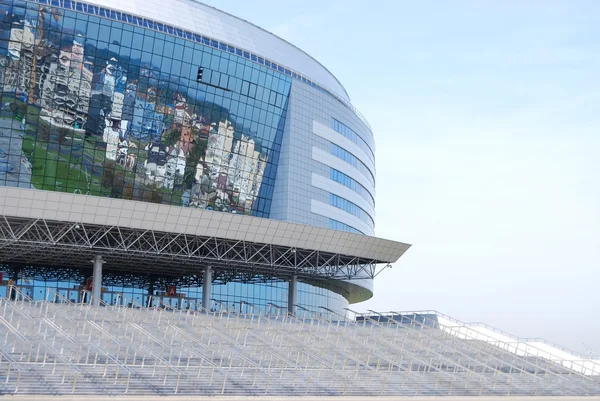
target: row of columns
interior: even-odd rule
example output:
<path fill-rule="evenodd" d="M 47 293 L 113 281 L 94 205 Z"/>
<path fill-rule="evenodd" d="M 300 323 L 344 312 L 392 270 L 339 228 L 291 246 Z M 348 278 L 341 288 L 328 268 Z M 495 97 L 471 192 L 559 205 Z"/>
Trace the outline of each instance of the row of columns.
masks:
<path fill-rule="evenodd" d="M 98 306 L 101 298 L 102 278 L 102 268 L 104 261 L 101 255 L 96 255 L 93 261 L 92 290 L 92 306 Z M 210 310 L 212 275 L 212 270 L 210 266 L 205 266 L 203 274 L 202 307 L 206 310 Z M 297 302 L 297 276 L 293 274 L 289 282 L 288 293 L 288 298 L 287 309 L 289 313 L 294 313 L 294 307 Z M 154 290 L 154 282 L 152 279 L 149 288 L 149 294 L 153 294 Z"/>

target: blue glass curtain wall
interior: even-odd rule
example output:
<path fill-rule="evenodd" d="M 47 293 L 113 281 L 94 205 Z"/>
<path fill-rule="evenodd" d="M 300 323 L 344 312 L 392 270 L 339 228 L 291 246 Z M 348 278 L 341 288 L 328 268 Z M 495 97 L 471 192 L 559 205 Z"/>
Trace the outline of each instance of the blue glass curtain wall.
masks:
<path fill-rule="evenodd" d="M 268 217 L 292 77 L 228 51 L 178 36 L 176 32 L 161 32 L 111 19 L 22 0 L 2 0 L 0 4 L 0 84 L 2 93 L 0 119 L 0 185 L 15 186 L 137 200 Z M 199 68 L 203 68 L 201 81 L 197 82 Z"/>
<path fill-rule="evenodd" d="M 212 284 L 211 289 L 211 309 L 228 308 L 251 314 L 251 306 L 267 311 L 270 303 L 286 309 L 288 299 L 287 295 L 288 283 L 283 281 L 268 281 L 250 284 L 246 283 L 231 282 L 224 284 Z M 202 304 L 202 288 L 197 286 L 190 287 L 176 286 L 176 296 L 167 296 L 168 290 L 168 285 L 157 282 L 154 286 L 151 299 L 148 298 L 148 288 L 141 288 L 137 286 L 124 284 L 102 285 L 102 300 L 109 304 L 128 304 L 132 301 L 134 305 L 143 306 L 163 306 L 175 309 L 184 309 Z M 35 301 L 46 300 L 51 293 L 49 300 L 60 303 L 66 300 L 73 302 L 80 302 L 85 283 L 72 281 L 41 280 L 33 277 L 21 277 L 14 284 Z M 328 289 L 299 282 L 297 288 L 297 305 L 315 311 L 322 312 L 321 307 L 325 307 L 341 314 L 345 313 L 343 308 L 348 307 L 348 302 L 343 296 Z M 6 297 L 6 286 L 0 285 L 0 297 Z M 61 296 L 54 296 L 56 290 Z"/>

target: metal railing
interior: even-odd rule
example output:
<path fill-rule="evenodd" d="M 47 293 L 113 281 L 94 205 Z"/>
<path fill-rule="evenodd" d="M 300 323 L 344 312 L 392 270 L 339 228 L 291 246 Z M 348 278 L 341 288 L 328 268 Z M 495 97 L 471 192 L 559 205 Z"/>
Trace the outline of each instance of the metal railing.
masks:
<path fill-rule="evenodd" d="M 360 313 L 349 309 L 344 315 L 323 307 L 315 311 L 296 304 L 294 313 L 272 303 L 264 310 L 248 303 L 225 304 L 206 310 L 196 301 L 188 301 L 188 308 L 163 308 L 144 297 L 139 303 L 120 294 L 115 303 L 97 302 L 89 292 L 78 293 L 78 303 L 53 290 L 48 290 L 43 300 L 35 301 L 15 287 L 11 289 L 12 298 L 0 298 L 0 373 L 4 390 L 20 394 L 59 394 L 212 395 L 328 396 L 431 395 L 467 396 L 472 395 L 600 395 L 600 376 L 583 374 L 581 362 L 544 358 L 545 350 L 515 341 L 502 341 L 478 332 L 464 323 L 448 317 L 441 325 L 433 311 Z"/>
<path fill-rule="evenodd" d="M 600 355 L 590 354 L 585 354 L 581 353 L 547 340 L 539 338 L 520 337 L 483 322 L 465 322 L 457 319 L 435 310 L 415 310 L 411 311 L 393 311 L 388 313 L 401 314 L 418 314 L 420 315 L 431 314 L 442 317 L 452 322 L 462 326 L 473 328 L 482 327 L 499 334 L 519 342 L 540 342 L 565 352 L 578 358 L 585 359 L 600 359 Z"/>

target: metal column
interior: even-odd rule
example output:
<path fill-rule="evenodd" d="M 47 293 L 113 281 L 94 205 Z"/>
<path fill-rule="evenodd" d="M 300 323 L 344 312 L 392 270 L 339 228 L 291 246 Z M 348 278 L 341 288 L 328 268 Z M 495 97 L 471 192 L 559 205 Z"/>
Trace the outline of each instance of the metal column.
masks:
<path fill-rule="evenodd" d="M 212 271 L 210 266 L 206 266 L 204 269 L 203 279 L 202 302 L 202 306 L 206 311 L 210 311 L 211 288 L 212 282 Z"/>
<path fill-rule="evenodd" d="M 155 288 L 156 276 L 152 275 L 150 275 L 149 280 L 148 293 L 148 297 L 147 302 L 145 306 L 150 307 L 152 307 L 152 302 L 154 295 Z"/>
<path fill-rule="evenodd" d="M 297 299 L 297 276 L 293 275 L 290 280 L 289 282 L 288 293 L 288 308 L 287 308 L 289 313 L 294 314 L 294 306 L 296 305 Z"/>
<path fill-rule="evenodd" d="M 16 300 L 17 296 L 17 293 L 16 288 L 18 284 L 20 269 L 19 267 L 15 266 L 13 266 L 13 273 L 11 277 L 12 286 L 14 286 L 10 288 L 10 293 L 8 297 L 11 300 Z"/>
<path fill-rule="evenodd" d="M 99 302 L 101 298 L 102 280 L 102 265 L 104 262 L 101 255 L 96 255 L 93 261 L 92 292 L 92 306 L 99 306 Z"/>

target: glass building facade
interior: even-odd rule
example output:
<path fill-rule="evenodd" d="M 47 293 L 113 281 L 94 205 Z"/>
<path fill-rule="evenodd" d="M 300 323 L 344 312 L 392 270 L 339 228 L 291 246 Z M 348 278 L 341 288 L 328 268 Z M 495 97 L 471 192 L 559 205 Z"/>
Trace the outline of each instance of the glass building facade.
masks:
<path fill-rule="evenodd" d="M 160 21 L 95 4 L 65 0 L 0 0 L 0 88 L 1 92 L 0 131 L 0 185 L 133 200 L 272 218 L 357 233 L 374 234 L 374 141 L 368 125 L 352 107 L 333 75 L 334 91 L 283 64 L 235 45 Z M 228 304 L 244 299 L 262 306 L 286 300 L 287 283 L 277 281 L 261 283 L 215 283 L 213 295 Z M 348 298 L 324 285 L 299 284 L 298 303 L 310 306 L 326 306 L 340 311 Z M 353 192 L 349 196 L 297 181 L 304 175 L 317 174 Z M 20 285 L 32 285 L 32 292 L 46 285 L 71 289 L 82 283 L 70 281 L 44 282 L 33 276 L 20 278 Z M 328 140 L 300 127 L 300 122 L 321 120 L 339 139 Z M 143 296 L 145 288 L 115 283 L 107 287 L 107 293 L 128 293 L 134 297 Z M 333 217 L 313 206 L 313 200 L 337 208 Z M 291 172 L 294 160 L 305 158 L 308 165 L 302 172 Z M 187 297 L 198 298 L 201 288 L 182 288 Z M 319 116 L 325 109 L 318 103 L 325 102 L 332 111 L 329 116 Z M 329 163 L 333 158 L 345 163 L 347 167 Z M 325 159 L 316 158 L 318 151 L 327 153 Z M 301 206 L 287 200 L 294 196 Z"/>
<path fill-rule="evenodd" d="M 259 308 L 265 311 L 271 308 L 271 313 L 275 314 L 279 313 L 287 307 L 286 303 L 288 298 L 288 286 L 287 282 L 270 280 L 265 282 L 247 283 L 234 282 L 228 283 L 213 282 L 211 293 L 211 308 L 215 310 L 234 310 L 252 314 L 252 308 Z M 156 289 L 149 298 L 147 288 L 135 284 L 125 278 L 120 282 L 116 278 L 103 286 L 102 297 L 103 301 L 109 304 L 126 304 L 131 301 L 137 305 L 163 306 L 176 309 L 198 308 L 202 301 L 202 286 L 175 286 L 177 290 L 177 296 L 168 296 L 166 290 L 173 283 L 155 283 Z M 85 280 L 83 275 L 80 280 L 42 280 L 31 277 L 22 277 L 15 283 L 24 293 L 36 301 L 45 300 L 51 294 L 53 302 L 81 302 L 81 290 L 84 286 Z M 327 313 L 322 307 L 335 311 L 343 313 L 343 308 L 348 306 L 348 301 L 341 295 L 327 289 L 304 283 L 298 283 L 297 292 L 297 304 L 312 311 Z M 7 297 L 7 287 L 0 285 L 0 297 Z"/>
<path fill-rule="evenodd" d="M 1 6 L 3 39 L 0 44 L 3 60 L 2 74 L 3 114 L 13 118 L 4 123 L 4 169 L 14 174 L 4 174 L 1 184 L 50 190 L 190 206 L 268 217 L 285 119 L 285 110 L 290 88 L 290 78 L 234 55 L 166 34 L 72 11 L 60 10 L 30 2 L 16 1 Z M 18 128 L 14 129 L 9 122 L 17 122 Z"/>

